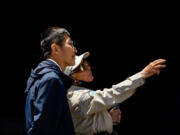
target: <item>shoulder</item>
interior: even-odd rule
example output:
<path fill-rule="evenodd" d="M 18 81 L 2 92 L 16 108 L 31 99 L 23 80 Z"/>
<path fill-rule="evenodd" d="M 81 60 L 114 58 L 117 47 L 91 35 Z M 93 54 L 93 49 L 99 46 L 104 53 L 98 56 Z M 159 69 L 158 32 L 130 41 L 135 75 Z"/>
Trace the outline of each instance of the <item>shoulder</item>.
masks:
<path fill-rule="evenodd" d="M 46 73 L 42 78 L 41 77 L 40 84 L 50 83 L 54 83 L 63 85 L 63 83 L 61 79 L 58 75 L 57 73 L 53 72 L 48 72 L 50 73 Z"/>
<path fill-rule="evenodd" d="M 55 72 L 51 71 L 53 72 L 46 73 L 43 77 L 42 79 L 47 80 L 56 79 L 54 80 L 58 79 L 56 80 L 61 80 L 60 76 Z"/>
<path fill-rule="evenodd" d="M 39 94 L 44 93 L 45 96 L 52 95 L 53 95 L 54 99 L 56 97 L 58 97 L 66 94 L 65 88 L 63 83 L 60 79 L 55 76 L 50 76 L 42 78 L 42 81 L 41 79 L 38 87 L 39 91 Z"/>
<path fill-rule="evenodd" d="M 76 86 L 74 86 L 74 85 L 70 87 L 68 91 L 68 92 L 72 92 L 79 91 L 77 92 L 85 91 L 83 92 L 88 91 L 92 91 L 89 89 L 84 87 Z"/>
<path fill-rule="evenodd" d="M 91 95 L 95 93 L 95 91 L 93 90 L 88 89 L 88 88 L 77 86 L 71 86 L 68 90 L 68 95 L 67 93 L 68 98 L 74 98 L 72 97 L 76 98 L 79 97 L 79 98 L 86 95 L 90 96 Z"/>

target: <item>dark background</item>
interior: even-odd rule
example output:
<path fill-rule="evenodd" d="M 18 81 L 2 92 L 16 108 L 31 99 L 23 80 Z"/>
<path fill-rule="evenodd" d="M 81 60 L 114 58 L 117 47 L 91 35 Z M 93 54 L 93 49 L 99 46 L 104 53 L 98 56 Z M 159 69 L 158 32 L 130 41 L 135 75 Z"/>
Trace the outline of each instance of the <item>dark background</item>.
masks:
<path fill-rule="evenodd" d="M 180 105 L 180 94 L 178 85 L 179 81 L 179 67 L 178 65 L 179 51 L 178 47 L 179 43 L 179 17 L 178 10 L 175 3 L 111 3 L 107 2 L 101 3 L 64 3 L 58 2 L 47 2 L 46 5 L 38 5 L 35 3 L 11 3 L 11 8 L 8 3 L 5 7 L 9 12 L 1 11 L 1 71 L 0 118 L 1 124 L 0 129 L 3 134 L 17 134 L 22 135 L 24 127 L 25 93 L 26 81 L 30 73 L 31 69 L 35 67 L 42 59 L 42 55 L 39 47 L 40 37 L 40 33 L 45 29 L 52 26 L 58 26 L 66 28 L 71 34 L 72 39 L 75 41 L 78 51 L 77 55 L 87 51 L 91 53 L 89 59 L 95 79 L 93 83 L 94 89 L 98 89 L 109 88 L 113 85 L 138 72 L 150 62 L 159 58 L 163 58 L 167 60 L 167 68 L 162 70 L 159 76 L 156 75 L 146 80 L 146 84 L 138 89 L 136 93 L 130 98 L 121 104 L 122 118 L 120 125 L 117 128 L 121 135 L 140 134 L 138 135 L 154 134 L 173 135 L 177 134 L 177 124 L 179 123 Z"/>

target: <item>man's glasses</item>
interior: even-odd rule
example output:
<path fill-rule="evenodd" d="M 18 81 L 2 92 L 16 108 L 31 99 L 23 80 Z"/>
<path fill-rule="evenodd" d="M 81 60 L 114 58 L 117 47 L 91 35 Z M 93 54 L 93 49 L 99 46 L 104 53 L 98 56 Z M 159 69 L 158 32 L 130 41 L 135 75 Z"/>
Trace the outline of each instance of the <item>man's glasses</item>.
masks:
<path fill-rule="evenodd" d="M 72 71 L 71 75 L 78 72 L 82 72 L 86 70 L 89 65 L 89 62 L 85 61 L 83 61 L 76 69 Z"/>

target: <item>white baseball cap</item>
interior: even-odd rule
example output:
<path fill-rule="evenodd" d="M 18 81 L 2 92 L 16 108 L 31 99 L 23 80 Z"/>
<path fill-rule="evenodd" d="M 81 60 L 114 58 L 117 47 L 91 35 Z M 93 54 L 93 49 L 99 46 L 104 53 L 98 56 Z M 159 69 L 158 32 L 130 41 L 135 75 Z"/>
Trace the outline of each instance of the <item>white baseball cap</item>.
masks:
<path fill-rule="evenodd" d="M 90 54 L 89 52 L 86 52 L 84 53 L 79 56 L 75 56 L 75 65 L 73 66 L 67 66 L 64 72 L 66 75 L 70 75 L 72 72 L 74 70 L 81 64 L 83 60 L 87 58 Z"/>

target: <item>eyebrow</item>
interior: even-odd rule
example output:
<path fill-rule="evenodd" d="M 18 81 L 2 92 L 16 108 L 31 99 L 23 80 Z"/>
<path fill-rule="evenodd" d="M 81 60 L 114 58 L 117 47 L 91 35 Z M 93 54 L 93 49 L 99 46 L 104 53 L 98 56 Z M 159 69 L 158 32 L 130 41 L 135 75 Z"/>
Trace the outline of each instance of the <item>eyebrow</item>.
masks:
<path fill-rule="evenodd" d="M 70 38 L 68 42 L 69 44 L 73 44 L 73 40 Z"/>

